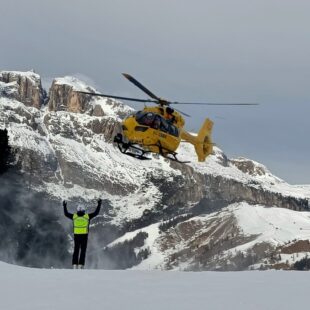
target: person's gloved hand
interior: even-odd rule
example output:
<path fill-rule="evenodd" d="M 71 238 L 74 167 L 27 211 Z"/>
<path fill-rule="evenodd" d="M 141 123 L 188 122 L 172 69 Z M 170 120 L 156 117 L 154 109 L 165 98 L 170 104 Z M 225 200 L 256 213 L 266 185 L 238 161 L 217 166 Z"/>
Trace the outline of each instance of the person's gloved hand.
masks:
<path fill-rule="evenodd" d="M 67 205 L 67 203 L 64 199 L 63 203 L 63 207 L 66 207 Z"/>
<path fill-rule="evenodd" d="M 101 198 L 99 198 L 98 201 L 98 206 L 101 206 L 102 202 Z"/>

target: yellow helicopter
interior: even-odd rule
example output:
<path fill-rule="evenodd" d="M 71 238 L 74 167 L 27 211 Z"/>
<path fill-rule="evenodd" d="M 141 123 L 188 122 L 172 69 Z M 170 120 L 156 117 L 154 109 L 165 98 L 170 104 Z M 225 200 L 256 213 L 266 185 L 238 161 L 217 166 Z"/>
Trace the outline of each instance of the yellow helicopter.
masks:
<path fill-rule="evenodd" d="M 151 158 L 144 156 L 149 153 L 154 153 L 159 154 L 168 159 L 182 163 L 187 163 L 178 160 L 176 151 L 182 141 L 189 142 L 194 146 L 199 162 L 204 162 L 207 156 L 211 154 L 213 149 L 213 144 L 211 135 L 212 131 L 213 123 L 210 119 L 206 118 L 197 135 L 193 135 L 189 133 L 184 129 L 185 121 L 181 114 L 188 116 L 186 113 L 171 108 L 170 105 L 181 104 L 218 105 L 257 105 L 252 103 L 190 103 L 172 102 L 159 97 L 154 94 L 129 74 L 123 73 L 124 77 L 151 97 L 153 99 L 141 99 L 86 92 L 79 91 L 85 94 L 123 100 L 158 104 L 155 106 L 149 107 L 145 106 L 143 110 L 134 113 L 123 120 L 122 125 L 122 133 L 118 133 L 114 138 L 114 142 L 117 143 L 119 149 L 122 153 L 142 160 Z"/>

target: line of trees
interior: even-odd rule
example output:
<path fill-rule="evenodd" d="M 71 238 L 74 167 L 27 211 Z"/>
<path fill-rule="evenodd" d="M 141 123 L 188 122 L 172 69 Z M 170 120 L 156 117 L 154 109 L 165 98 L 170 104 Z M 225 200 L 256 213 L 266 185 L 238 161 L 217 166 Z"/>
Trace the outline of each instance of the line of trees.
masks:
<path fill-rule="evenodd" d="M 186 214 L 178 216 L 166 221 L 159 225 L 159 230 L 163 232 L 164 232 L 171 228 L 172 227 L 174 227 L 181 222 L 185 221 L 189 219 L 194 216 L 191 214 Z"/>
<path fill-rule="evenodd" d="M 310 258 L 307 256 L 302 259 L 294 263 L 293 268 L 293 269 L 298 270 L 310 270 Z"/>

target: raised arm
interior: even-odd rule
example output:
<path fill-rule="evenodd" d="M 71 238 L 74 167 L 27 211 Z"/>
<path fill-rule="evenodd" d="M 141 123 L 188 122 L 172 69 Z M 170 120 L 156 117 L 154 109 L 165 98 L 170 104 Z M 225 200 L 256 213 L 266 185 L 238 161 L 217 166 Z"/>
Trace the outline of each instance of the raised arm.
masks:
<path fill-rule="evenodd" d="M 96 210 L 92 213 L 89 214 L 89 219 L 91 219 L 95 217 L 99 214 L 102 202 L 102 200 L 100 199 L 98 199 L 98 204 Z"/>
<path fill-rule="evenodd" d="M 67 207 L 67 203 L 64 199 L 63 203 L 64 211 L 64 215 L 70 219 L 73 219 L 73 214 L 68 212 Z"/>

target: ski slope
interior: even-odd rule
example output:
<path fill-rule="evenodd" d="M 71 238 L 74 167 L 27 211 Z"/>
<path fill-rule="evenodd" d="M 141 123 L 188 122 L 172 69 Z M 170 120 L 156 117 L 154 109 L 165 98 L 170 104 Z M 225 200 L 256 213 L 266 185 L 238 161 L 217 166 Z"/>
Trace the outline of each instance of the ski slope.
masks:
<path fill-rule="evenodd" d="M 192 309 L 236 309 L 240 310 L 293 309 L 306 308 L 309 302 L 308 295 L 309 273 L 303 272 L 268 271 L 236 272 L 204 272 L 196 273 L 190 272 L 120 271 L 32 269 L 0 263 L 1 284 L 0 285 L 1 309 L 10 310 L 47 310 L 64 309 L 69 310 L 84 309 L 101 310 L 106 309 L 110 310 L 131 309 L 137 310 Z"/>

